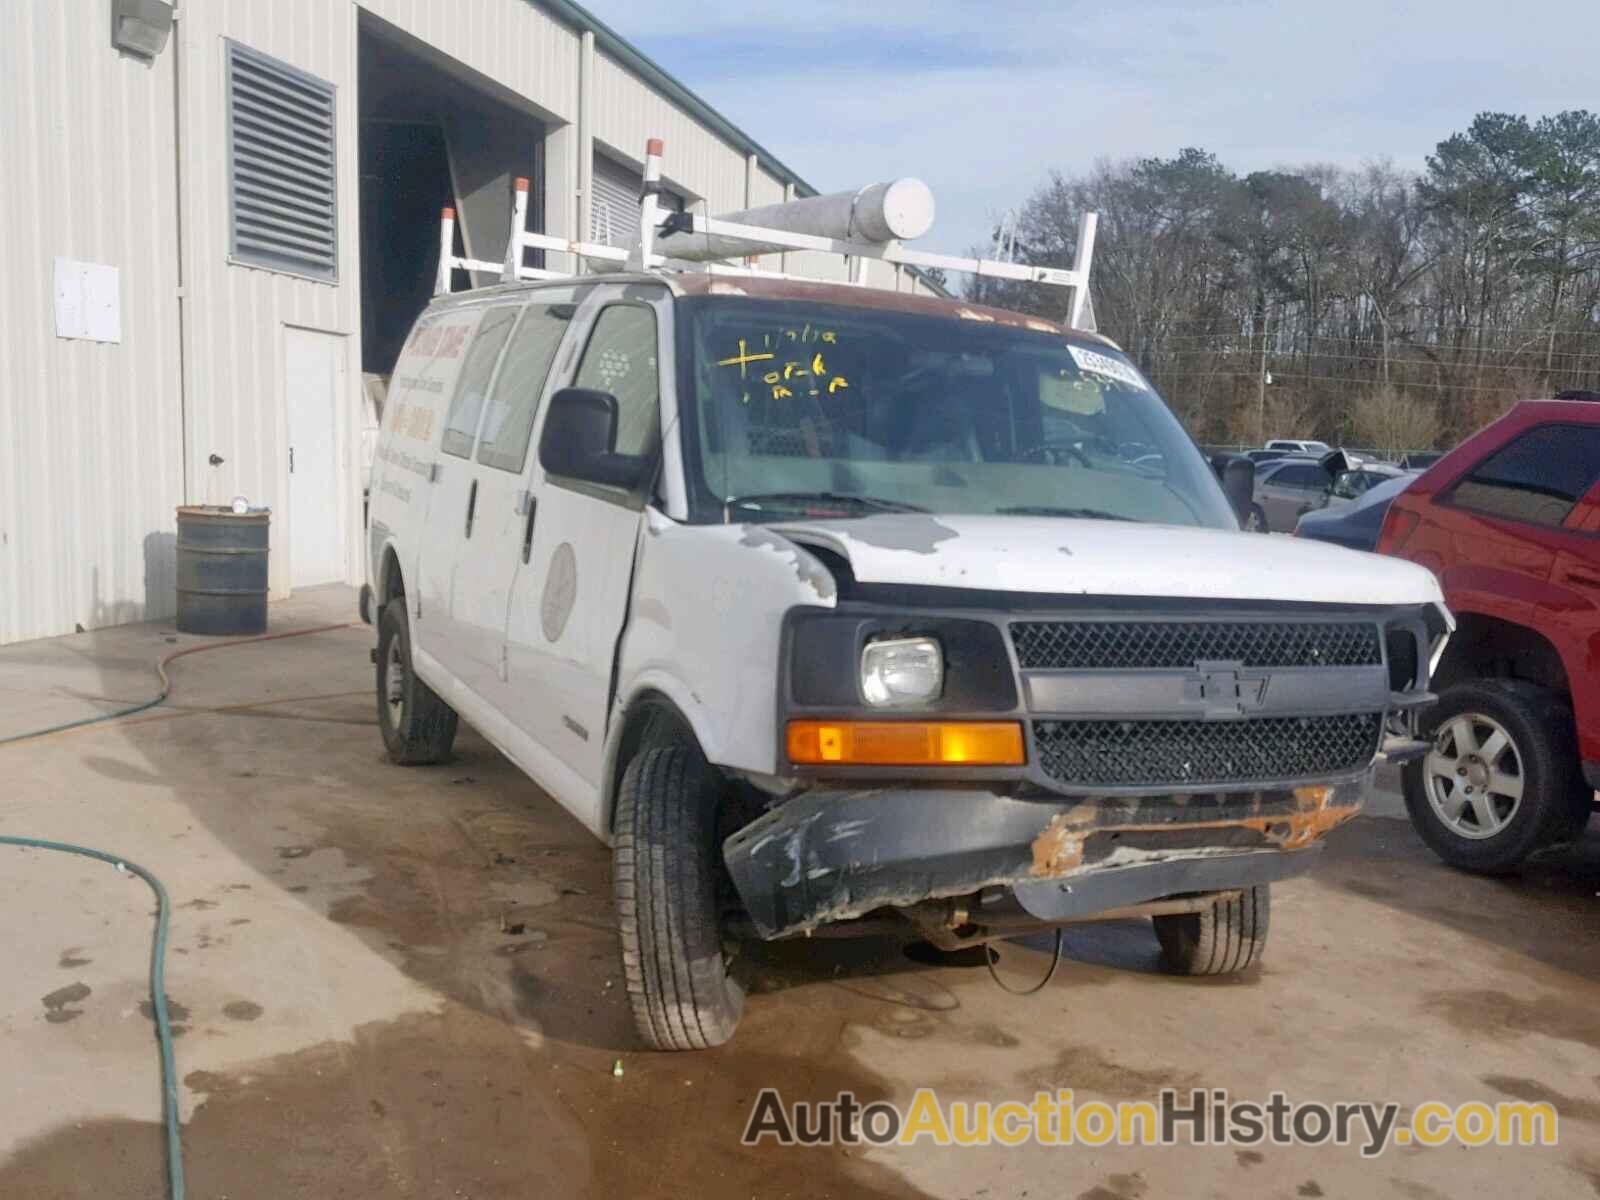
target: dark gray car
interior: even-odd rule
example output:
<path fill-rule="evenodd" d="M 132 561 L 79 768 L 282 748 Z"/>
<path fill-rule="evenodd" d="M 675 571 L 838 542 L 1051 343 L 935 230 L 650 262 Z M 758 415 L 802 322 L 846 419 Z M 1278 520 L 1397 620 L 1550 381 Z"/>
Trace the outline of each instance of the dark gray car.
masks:
<path fill-rule="evenodd" d="M 1374 550 L 1384 520 L 1391 502 L 1416 478 L 1416 474 L 1407 474 L 1375 484 L 1355 501 L 1335 507 L 1308 512 L 1300 518 L 1295 529 L 1295 536 L 1325 541 L 1350 548 L 1369 551 Z"/>

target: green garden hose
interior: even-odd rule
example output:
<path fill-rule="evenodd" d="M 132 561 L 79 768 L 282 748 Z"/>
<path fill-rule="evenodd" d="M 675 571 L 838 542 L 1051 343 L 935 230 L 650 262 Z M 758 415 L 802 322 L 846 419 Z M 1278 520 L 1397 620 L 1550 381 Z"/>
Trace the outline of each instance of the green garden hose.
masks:
<path fill-rule="evenodd" d="M 185 1186 L 181 1151 L 177 1077 L 165 987 L 164 966 L 169 927 L 169 898 L 163 885 L 149 870 L 124 858 L 94 849 L 72 844 L 25 837 L 0 835 L 0 844 L 74 854 L 105 862 L 120 871 L 137 875 L 154 891 L 157 901 L 157 917 L 152 949 L 149 983 L 161 1064 L 167 1170 L 170 1200 L 185 1200 Z M 251 643 L 332 631 L 351 627 L 346 623 L 190 647 L 165 656 L 155 667 L 162 686 L 155 698 L 117 711 L 76 720 L 32 732 L 0 738 L 0 745 L 36 738 L 139 713 L 161 704 L 171 692 L 171 682 L 165 667 L 175 659 L 193 653 Z"/>
<path fill-rule="evenodd" d="M 176 1071 L 164 980 L 164 963 L 169 924 L 169 900 L 165 888 L 157 878 L 143 867 L 126 859 L 87 847 L 26 837 L 0 836 L 0 844 L 62 852 L 84 856 L 110 864 L 120 872 L 130 872 L 145 881 L 155 894 L 157 902 L 156 930 L 153 941 L 149 979 L 161 1063 L 167 1167 L 171 1200 L 184 1200 L 185 1188 L 179 1133 L 179 1115 Z"/>

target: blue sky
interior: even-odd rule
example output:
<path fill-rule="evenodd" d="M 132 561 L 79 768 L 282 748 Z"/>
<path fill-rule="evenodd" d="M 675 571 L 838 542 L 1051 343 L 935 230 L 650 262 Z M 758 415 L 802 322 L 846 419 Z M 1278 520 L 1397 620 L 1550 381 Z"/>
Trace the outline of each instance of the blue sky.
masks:
<path fill-rule="evenodd" d="M 956 252 L 987 241 L 994 216 L 1023 200 L 1051 169 L 1080 170 L 1097 160 L 1172 155 L 1183 146 L 1204 146 L 1239 170 L 1311 163 L 1350 165 L 1383 158 L 1417 168 L 1436 143 L 1488 108 L 1539 115 L 1567 108 L 1600 108 L 1600 0 L 1339 0 L 1055 0 L 919 0 L 915 3 L 747 0 L 735 5 L 698 0 L 590 0 L 589 7 L 822 191 L 913 173 L 932 185 L 940 215 L 921 247 Z"/>

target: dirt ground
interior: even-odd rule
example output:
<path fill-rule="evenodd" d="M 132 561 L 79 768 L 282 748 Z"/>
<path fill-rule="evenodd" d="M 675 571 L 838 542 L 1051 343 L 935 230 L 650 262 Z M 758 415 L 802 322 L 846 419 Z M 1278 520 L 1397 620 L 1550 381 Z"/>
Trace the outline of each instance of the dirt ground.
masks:
<path fill-rule="evenodd" d="M 466 727 L 448 766 L 405 770 L 385 762 L 372 711 L 369 629 L 358 627 L 188 657 L 175 664 L 171 703 L 136 719 L 0 748 L 0 833 L 80 842 L 129 856 L 164 879 L 175 903 L 168 989 L 176 1021 L 189 1193 L 198 1200 L 401 1197 L 1068 1197 L 1133 1200 L 1172 1196 L 1600 1197 L 1600 821 L 1584 842 L 1503 881 L 1469 877 L 1441 867 L 1414 836 L 1391 795 L 1335 837 L 1313 875 L 1274 888 L 1272 944 L 1260 971 L 1210 984 L 1161 975 L 1148 922 L 1082 926 L 1066 934 L 1066 960 L 1049 988 L 1027 999 L 1000 992 L 976 955 L 934 957 L 895 939 L 785 943 L 754 951 L 757 985 L 734 1043 L 696 1056 L 646 1053 L 635 1038 L 620 984 L 607 851 Z M 0 979 L 0 1197 L 150 1200 L 163 1194 L 158 1075 L 145 987 L 153 904 L 138 881 L 88 860 L 0 846 L 0 931 L 13 966 Z M 779 1086 L 787 1099 L 908 1099 L 923 1085 L 950 1099 L 1029 1099 L 1037 1088 L 1073 1087 L 1080 1098 L 1147 1099 L 1165 1085 L 1225 1087 L 1234 1097 L 1422 1101 L 1551 1100 L 1562 1116 L 1557 1148 L 1396 1148 L 1369 1162 L 1353 1148 L 742 1148 L 738 1139 L 761 1087 Z M 150 694 L 154 658 L 201 641 L 147 626 L 0 649 L 0 736 Z M 275 632 L 352 619 L 352 593 L 334 588 L 274 608 Z M 1003 950 L 1001 976 L 1021 987 L 1049 963 L 1043 943 Z"/>

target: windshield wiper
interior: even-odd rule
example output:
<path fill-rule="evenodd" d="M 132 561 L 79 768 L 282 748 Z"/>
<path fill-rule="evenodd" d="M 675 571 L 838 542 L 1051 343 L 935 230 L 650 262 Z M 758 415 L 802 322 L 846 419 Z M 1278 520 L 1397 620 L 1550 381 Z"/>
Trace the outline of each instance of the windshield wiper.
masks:
<path fill-rule="evenodd" d="M 1097 519 L 1124 521 L 1135 521 L 1135 518 L 1094 508 L 1058 507 L 1039 505 L 1021 505 L 1000 508 L 995 511 L 1002 515 L 1040 516 Z"/>
<path fill-rule="evenodd" d="M 752 508 L 760 512 L 766 504 L 788 507 L 803 506 L 807 504 L 821 504 L 852 507 L 856 509 L 877 512 L 922 513 L 930 510 L 909 503 L 867 496 L 820 491 L 814 492 L 794 491 L 750 494 L 727 498 L 724 502 L 725 522 L 729 521 L 728 515 L 734 507 Z"/>

